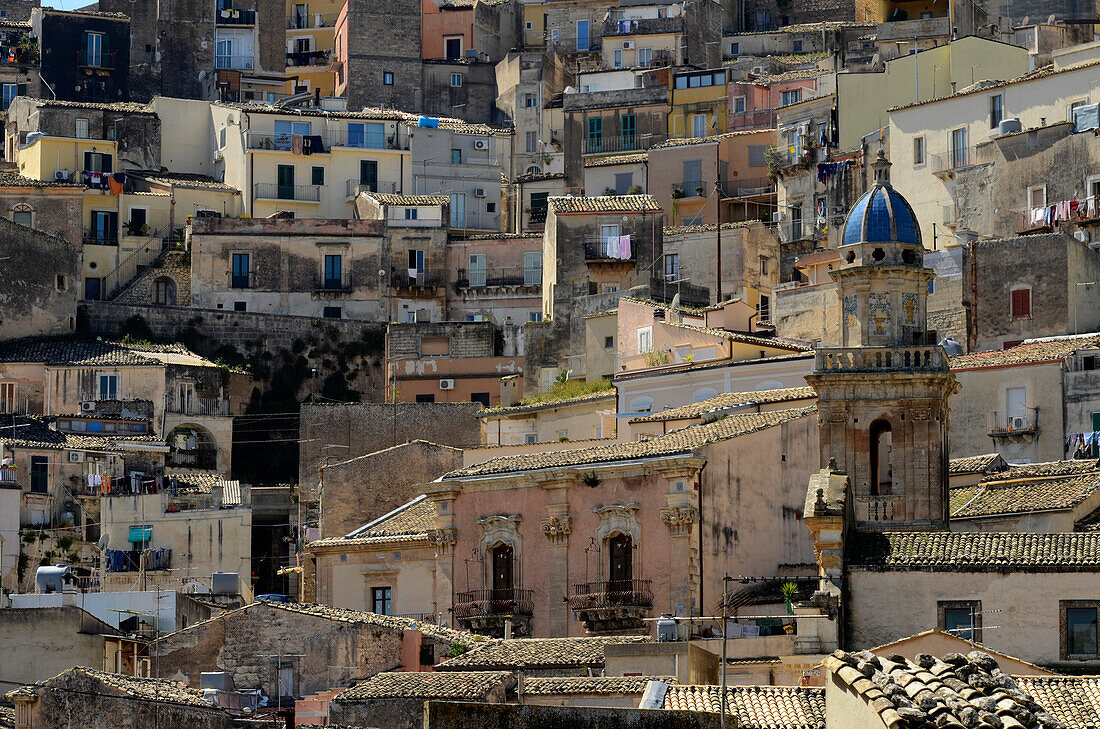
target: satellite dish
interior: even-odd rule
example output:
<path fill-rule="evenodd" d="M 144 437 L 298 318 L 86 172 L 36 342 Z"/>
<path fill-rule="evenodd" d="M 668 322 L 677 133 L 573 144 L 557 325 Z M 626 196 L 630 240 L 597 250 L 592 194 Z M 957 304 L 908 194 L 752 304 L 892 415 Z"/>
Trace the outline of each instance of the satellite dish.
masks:
<path fill-rule="evenodd" d="M 674 295 L 669 308 L 676 310 L 680 307 L 680 294 L 678 293 Z"/>
<path fill-rule="evenodd" d="M 105 551 L 109 545 L 110 539 L 109 534 L 106 533 L 102 534 L 97 543 L 96 548 L 101 552 Z"/>

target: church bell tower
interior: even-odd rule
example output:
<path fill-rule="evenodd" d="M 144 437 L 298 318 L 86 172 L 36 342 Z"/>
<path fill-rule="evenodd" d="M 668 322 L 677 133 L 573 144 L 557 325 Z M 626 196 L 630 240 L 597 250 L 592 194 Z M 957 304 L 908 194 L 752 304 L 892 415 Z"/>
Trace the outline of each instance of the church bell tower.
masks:
<path fill-rule="evenodd" d="M 847 475 L 846 511 L 850 524 L 862 530 L 946 529 L 948 510 L 948 400 L 958 387 L 949 369 L 946 354 L 926 325 L 927 288 L 935 273 L 924 265 L 920 228 L 909 203 L 889 185 L 889 163 L 880 151 L 873 164 L 874 185 L 849 212 L 842 237 L 839 267 L 831 274 L 837 286 L 840 309 L 840 346 L 818 348 L 814 372 L 806 379 L 818 392 L 821 462 L 823 469 L 835 460 L 835 469 Z"/>

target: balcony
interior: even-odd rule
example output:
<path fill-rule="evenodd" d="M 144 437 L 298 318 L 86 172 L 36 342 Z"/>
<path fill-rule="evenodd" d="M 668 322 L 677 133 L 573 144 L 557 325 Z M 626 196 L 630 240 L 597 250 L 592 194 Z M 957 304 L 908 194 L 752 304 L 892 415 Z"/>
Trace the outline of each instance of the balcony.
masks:
<path fill-rule="evenodd" d="M 312 153 L 324 153 L 332 148 L 370 149 L 406 151 L 410 148 L 408 133 L 384 136 L 380 134 L 371 134 L 361 130 L 343 130 L 323 130 L 314 134 L 304 135 L 321 141 L 322 149 Z M 248 149 L 292 152 L 293 135 L 288 132 L 253 130 L 246 133 L 245 144 Z"/>
<path fill-rule="evenodd" d="M 14 484 L 16 481 L 17 469 L 13 467 L 5 466 L 0 466 L 0 483 Z"/>
<path fill-rule="evenodd" d="M 303 13 L 292 12 L 287 21 L 287 28 L 292 30 L 303 29 L 330 28 L 335 26 L 339 14 Z"/>
<path fill-rule="evenodd" d="M 674 200 L 678 200 L 688 198 L 706 198 L 713 189 L 713 183 L 706 182 L 699 180 L 687 180 L 673 183 L 671 184 L 671 196 Z"/>
<path fill-rule="evenodd" d="M 776 129 L 777 118 L 775 109 L 762 109 L 729 114 L 727 127 L 729 131 L 743 131 L 761 129 Z"/>
<path fill-rule="evenodd" d="M 91 50 L 85 48 L 78 51 L 77 64 L 78 68 L 84 68 L 108 70 L 116 69 L 117 53 L 113 51 L 106 52 Z"/>
<path fill-rule="evenodd" d="M 445 283 L 443 272 L 439 271 L 419 271 L 415 277 L 409 276 L 407 270 L 401 270 L 391 274 L 391 286 L 396 288 L 415 289 L 420 289 L 441 286 Z"/>
<path fill-rule="evenodd" d="M 216 55 L 215 60 L 215 68 L 218 70 L 253 70 L 254 62 L 253 56 L 249 55 Z"/>
<path fill-rule="evenodd" d="M 280 185 L 276 183 L 256 183 L 254 187 L 254 195 L 256 199 L 288 200 L 302 202 L 319 202 L 321 186 L 313 185 Z"/>
<path fill-rule="evenodd" d="M 242 9 L 221 9 L 216 18 L 216 24 L 223 26 L 255 26 L 256 15 L 254 10 Z"/>
<path fill-rule="evenodd" d="M 450 228 L 455 230 L 500 231 L 500 218 L 499 213 L 484 213 L 468 211 L 462 212 L 452 208 L 449 221 Z"/>
<path fill-rule="evenodd" d="M 167 465 L 172 466 L 212 470 L 217 468 L 217 450 L 213 448 L 186 450 L 180 450 L 172 448 L 169 453 L 166 460 Z"/>
<path fill-rule="evenodd" d="M 117 232 L 89 229 L 84 232 L 83 243 L 86 245 L 117 246 L 119 243 Z"/>
<path fill-rule="evenodd" d="M 453 607 L 454 617 L 462 626 L 476 633 L 500 637 L 504 636 L 506 621 L 511 620 L 513 635 L 521 636 L 530 635 L 530 623 L 533 612 L 533 590 L 514 588 L 494 588 L 457 593 Z"/>
<path fill-rule="evenodd" d="M 589 263 L 606 263 L 611 264 L 618 263 L 634 265 L 637 260 L 637 243 L 633 240 L 628 256 L 623 256 L 621 249 L 617 250 L 609 241 L 597 237 L 591 236 L 585 238 L 585 260 Z"/>
<path fill-rule="evenodd" d="M 508 267 L 473 269 L 458 268 L 458 279 L 456 283 L 458 288 L 479 289 L 497 287 L 541 286 L 542 269 L 526 269 L 522 266 Z"/>
<path fill-rule="evenodd" d="M 945 153 L 931 155 L 931 170 L 934 175 L 943 178 L 953 178 L 960 169 L 976 164 L 976 153 L 974 147 L 960 147 Z"/>
<path fill-rule="evenodd" d="M 286 53 L 286 66 L 290 67 L 325 66 L 329 65 L 331 52 L 328 50 L 316 50 L 314 51 L 290 52 Z"/>
<path fill-rule="evenodd" d="M 651 580 L 616 580 L 574 584 L 572 593 L 567 599 L 568 606 L 578 620 L 582 621 L 589 633 L 599 633 L 640 630 L 645 628 L 644 618 L 648 616 L 653 604 Z"/>
<path fill-rule="evenodd" d="M 528 223 L 531 225 L 541 225 L 545 223 L 548 209 L 547 207 L 539 207 L 530 209 L 528 217 Z"/>
<path fill-rule="evenodd" d="M 663 18 L 621 19 L 608 18 L 604 23 L 602 33 L 603 37 L 642 35 L 680 34 L 684 32 L 684 20 L 682 16 Z"/>
<path fill-rule="evenodd" d="M 173 392 L 168 398 L 166 409 L 168 413 L 196 416 L 229 416 L 229 402 L 221 398 L 182 397 L 177 393 Z"/>
<path fill-rule="evenodd" d="M 108 572 L 136 572 L 144 570 L 168 570 L 171 566 L 171 548 L 157 548 L 126 550 L 118 550 L 110 549 L 105 551 L 105 562 Z"/>
<path fill-rule="evenodd" d="M 722 180 L 719 184 L 724 199 L 760 198 L 774 196 L 776 192 L 776 183 L 768 177 L 759 177 L 757 178 L 739 178 L 731 180 Z"/>
<path fill-rule="evenodd" d="M 322 276 L 318 278 L 314 287 L 313 294 L 315 298 L 328 299 L 341 298 L 351 293 L 353 286 L 350 274 L 337 278 L 326 278 Z"/>
<path fill-rule="evenodd" d="M 818 349 L 815 355 L 815 370 L 819 372 L 877 372 L 900 371 L 948 371 L 947 357 L 942 347 L 935 345 L 884 347 L 824 348 Z"/>
<path fill-rule="evenodd" d="M 397 193 L 399 186 L 398 181 L 378 180 L 371 184 L 362 183 L 359 179 L 348 179 L 345 184 L 345 197 L 350 198 L 358 197 L 359 192 Z"/>
<path fill-rule="evenodd" d="M 881 494 L 877 495 L 856 495 L 853 500 L 856 520 L 860 523 L 869 524 L 886 522 L 905 521 L 905 496 L 898 494 Z"/>
<path fill-rule="evenodd" d="M 1038 421 L 1038 409 L 1032 410 L 1033 416 L 1026 415 L 1009 415 L 996 411 L 991 414 L 992 424 L 988 434 L 995 441 L 1017 439 L 1031 441 L 1039 432 Z"/>
<path fill-rule="evenodd" d="M 641 134 L 589 137 L 583 138 L 583 154 L 599 154 L 623 152 L 638 151 L 649 149 L 652 145 L 665 141 L 665 133 L 646 133 Z"/>

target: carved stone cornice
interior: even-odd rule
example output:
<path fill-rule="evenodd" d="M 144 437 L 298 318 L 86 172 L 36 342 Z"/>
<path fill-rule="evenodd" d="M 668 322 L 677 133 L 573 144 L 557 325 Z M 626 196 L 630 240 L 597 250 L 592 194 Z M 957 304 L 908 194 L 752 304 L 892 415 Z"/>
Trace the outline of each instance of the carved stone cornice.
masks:
<path fill-rule="evenodd" d="M 435 529 L 428 532 L 428 540 L 439 552 L 444 553 L 452 550 L 457 541 L 457 529 L 452 526 L 447 528 Z"/>
<path fill-rule="evenodd" d="M 545 519 L 540 522 L 543 533 L 548 539 L 551 545 L 556 546 L 560 546 L 566 544 L 572 527 L 570 515 L 562 515 L 560 516 L 551 516 Z"/>
<path fill-rule="evenodd" d="M 698 519 L 698 510 L 693 506 L 671 506 L 660 509 L 660 517 L 662 521 L 669 528 L 671 536 L 684 536 L 690 534 L 692 526 Z"/>

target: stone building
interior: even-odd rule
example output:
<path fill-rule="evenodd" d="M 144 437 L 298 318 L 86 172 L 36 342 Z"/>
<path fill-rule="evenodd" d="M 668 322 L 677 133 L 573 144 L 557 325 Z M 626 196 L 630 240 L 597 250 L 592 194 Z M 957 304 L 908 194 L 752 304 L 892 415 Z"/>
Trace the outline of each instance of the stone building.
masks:
<path fill-rule="evenodd" d="M 562 147 L 563 138 L 562 113 L 560 106 L 552 109 L 550 101 L 565 89 L 571 78 L 560 56 L 533 51 L 508 53 L 496 66 L 497 106 L 506 118 L 511 120 L 515 127 L 514 166 L 517 174 L 530 174 L 563 173 Z M 521 207 L 530 207 L 525 199 L 521 201 Z M 524 225 L 521 230 L 529 229 Z"/>
<path fill-rule="evenodd" d="M 29 21 L 31 12 L 35 8 L 40 7 L 40 0 L 5 0 L 0 6 L 0 16 L 9 22 L 15 22 L 20 23 Z"/>
<path fill-rule="evenodd" d="M 542 319 L 541 293 L 543 258 L 541 233 L 523 233 L 510 235 L 477 235 L 450 239 L 446 245 L 448 282 L 447 291 L 447 310 L 452 320 L 488 320 L 500 325 L 518 325 Z"/>
<path fill-rule="evenodd" d="M 75 605 L 65 605 L 58 607 L 44 607 L 29 609 L 8 608 L 0 611 L 0 640 L 4 642 L 6 659 L 0 666 L 0 679 L 6 687 L 29 682 L 46 681 L 78 664 L 101 669 L 104 662 L 104 636 L 118 636 L 120 632 Z"/>
<path fill-rule="evenodd" d="M 82 667 L 75 667 L 39 684 L 17 688 L 4 695 L 16 705 L 15 729 L 40 729 L 68 725 L 76 715 L 85 726 L 98 728 L 137 729 L 158 724 L 193 727 L 197 729 L 227 729 L 231 725 L 229 715 L 206 701 L 200 691 L 183 687 L 173 680 L 139 678 Z"/>
<path fill-rule="evenodd" d="M 347 96 L 349 109 L 382 106 L 414 112 L 422 107 L 423 96 L 421 92 L 422 72 L 421 2 L 417 0 L 402 0 L 398 2 L 379 2 L 375 0 L 347 0 L 336 22 L 336 95 Z"/>
<path fill-rule="evenodd" d="M 537 401 L 527 404 L 520 403 L 489 409 L 479 414 L 481 425 L 481 441 L 483 446 L 514 446 L 523 444 L 594 440 L 615 437 L 616 394 L 612 391 L 599 391 L 594 393 L 561 400 Z"/>
<path fill-rule="evenodd" d="M 709 289 L 712 299 L 723 301 L 736 298 L 757 309 L 760 322 L 774 322 L 774 288 L 780 281 L 780 244 L 774 232 L 763 223 L 755 221 L 738 223 L 723 222 L 721 232 L 721 252 L 719 256 L 719 232 L 715 224 L 669 227 L 664 230 L 664 258 L 661 263 L 666 278 L 664 298 L 670 299 L 673 294 L 682 292 L 684 285 Z M 721 283 L 717 281 L 719 259 L 721 263 Z"/>
<path fill-rule="evenodd" d="M 476 635 L 404 618 L 319 605 L 259 601 L 159 638 L 155 643 L 160 675 L 177 679 L 198 688 L 202 672 L 225 671 L 232 675 L 236 688 L 262 689 L 267 695 L 279 698 L 300 697 L 349 683 L 352 678 L 398 667 L 407 671 L 422 671 L 443 659 L 454 646 L 472 647 Z"/>
<path fill-rule="evenodd" d="M 319 470 L 321 521 L 320 526 L 322 538 L 343 536 L 378 517 L 389 513 L 414 497 L 418 485 L 432 481 L 462 465 L 462 450 L 421 440 L 415 440 L 366 455 L 322 465 Z"/>
<path fill-rule="evenodd" d="M 424 725 L 427 701 L 440 700 L 500 704 L 508 703 L 513 697 L 517 679 L 511 673 L 503 671 L 463 671 L 465 672 L 423 673 L 387 672 L 378 674 L 338 694 L 330 704 L 330 718 L 336 725 L 370 726 L 383 726 L 395 729 L 418 729 Z"/>
<path fill-rule="evenodd" d="M 13 11 L 8 14 L 0 14 L 0 40 L 5 48 L 9 49 L 5 62 L 0 70 L 0 83 L 3 89 L 1 108 L 6 110 L 12 100 L 17 96 L 40 97 L 42 88 L 39 72 L 39 52 L 28 21 L 30 10 L 39 6 L 37 0 L 32 3 L 25 0 L 14 0 L 6 5 Z M 5 9 L 1 13 L 9 13 Z"/>
<path fill-rule="evenodd" d="M 567 93 L 563 98 L 564 122 L 563 134 L 564 170 L 567 186 L 578 187 L 583 184 L 585 163 L 589 157 L 642 151 L 666 139 L 668 135 L 667 109 L 669 90 L 665 85 L 650 85 L 640 88 L 631 87 L 612 90 L 596 90 Z M 601 191 L 584 191 L 591 196 Z"/>
<path fill-rule="evenodd" d="M 79 288 L 80 262 L 79 248 L 69 239 L 41 231 L 40 226 L 58 212 L 42 204 L 42 196 L 32 193 L 30 198 L 21 198 L 9 214 L 14 218 L 29 224 L 23 225 L 6 218 L 0 220 L 0 237 L 7 259 L 0 267 L 0 300 L 4 300 L 4 313 L 0 325 L 0 335 L 3 339 L 74 332 Z M 27 220 L 20 207 L 31 208 L 31 202 L 40 209 L 39 226 Z M 35 192 L 43 189 L 28 185 Z M 0 407 L 0 411 L 12 411 Z"/>
<path fill-rule="evenodd" d="M 41 75 L 47 80 L 57 100 L 100 103 L 129 101 L 129 78 L 131 19 L 122 13 L 83 10 L 63 11 L 50 8 L 33 8 L 30 21 L 39 46 Z"/>

